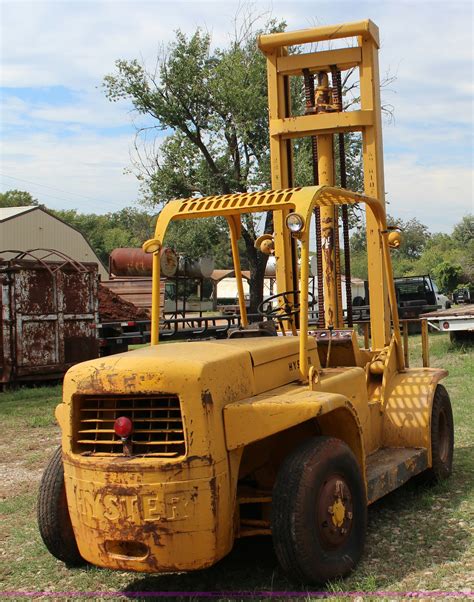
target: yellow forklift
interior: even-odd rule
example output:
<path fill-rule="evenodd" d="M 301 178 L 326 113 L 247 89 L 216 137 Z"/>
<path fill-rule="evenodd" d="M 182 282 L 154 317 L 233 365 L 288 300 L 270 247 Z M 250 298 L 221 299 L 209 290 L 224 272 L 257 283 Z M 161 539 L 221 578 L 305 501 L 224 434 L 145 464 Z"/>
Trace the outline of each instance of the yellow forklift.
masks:
<path fill-rule="evenodd" d="M 82 363 L 67 371 L 62 401 L 55 412 L 62 431 L 62 444 L 45 471 L 40 488 L 38 512 L 40 532 L 51 554 L 70 565 L 86 562 L 106 568 L 157 573 L 198 570 L 212 565 L 231 551 L 235 538 L 271 534 L 280 566 L 294 579 L 313 584 L 347 574 L 357 563 L 363 551 L 369 505 L 421 472 L 429 480 L 445 479 L 452 472 L 453 420 L 449 397 L 440 380 L 448 374 L 442 369 L 408 368 L 400 333 L 389 248 L 399 244 L 398 234 L 387 229 L 384 196 L 378 56 L 378 29 L 370 20 L 354 23 L 260 36 L 259 47 L 267 55 L 272 176 L 272 191 L 171 200 L 159 214 L 154 238 L 144 243 L 144 251 L 153 254 L 153 297 L 151 346 Z M 159 253 L 170 221 L 221 216 L 228 221 L 242 325 L 225 339 L 159 345 L 160 284 Z M 273 304 L 260 304 L 261 320 L 248 323 L 238 248 L 242 214 L 273 211 L 274 233 L 257 241 L 262 252 L 276 254 L 278 293 Z M 366 210 L 371 339 L 362 346 L 351 322 L 348 206 L 358 204 Z M 346 132 L 362 132 L 365 194 L 346 191 L 344 141 Z M 292 171 L 292 139 L 310 136 L 314 161 L 314 187 L 294 187 Z M 318 261 L 318 324 L 308 325 L 310 236 L 314 228 Z M 360 77 L 360 108 L 343 112 L 341 73 L 356 68 Z M 307 95 L 304 115 L 291 115 L 290 77 L 300 77 Z M 348 295 L 347 312 L 342 312 L 341 279 L 345 277 Z M 334 49 L 313 51 L 312 44 L 331 41 Z M 335 181 L 334 149 L 339 153 L 340 181 Z M 339 242 L 340 224 L 344 242 L 344 277 Z M 302 46 L 304 52 L 291 53 L 292 46 Z"/>

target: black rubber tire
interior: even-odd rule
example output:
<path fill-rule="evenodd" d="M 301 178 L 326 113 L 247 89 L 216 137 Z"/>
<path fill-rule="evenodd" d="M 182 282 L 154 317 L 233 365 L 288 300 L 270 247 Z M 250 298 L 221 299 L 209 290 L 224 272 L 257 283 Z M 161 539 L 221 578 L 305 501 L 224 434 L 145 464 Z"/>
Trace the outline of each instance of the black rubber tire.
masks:
<path fill-rule="evenodd" d="M 452 470 L 454 439 L 454 427 L 452 409 L 448 392 L 443 385 L 437 385 L 434 395 L 431 416 L 431 437 L 432 467 L 428 469 L 423 473 L 424 481 L 434 483 L 441 481 L 447 478 L 451 475 Z"/>
<path fill-rule="evenodd" d="M 70 518 L 67 504 L 61 448 L 59 447 L 55 452 L 44 472 L 41 480 L 38 499 L 37 514 L 39 530 L 44 543 L 50 553 L 55 557 L 70 566 L 80 566 L 87 563 L 80 555 L 76 542 Z"/>
<path fill-rule="evenodd" d="M 360 469 L 356 459 L 350 448 L 341 440 L 322 436 L 307 441 L 290 454 L 281 465 L 273 490 L 272 509 L 272 531 L 275 553 L 283 570 L 292 578 L 304 583 L 324 583 L 330 579 L 347 575 L 355 566 L 362 555 L 365 539 L 367 523 L 367 508 L 365 488 Z M 335 477 L 342 477 L 347 485 L 352 499 L 352 522 L 346 538 L 341 545 L 328 547 L 321 537 L 316 517 L 324 486 Z"/>

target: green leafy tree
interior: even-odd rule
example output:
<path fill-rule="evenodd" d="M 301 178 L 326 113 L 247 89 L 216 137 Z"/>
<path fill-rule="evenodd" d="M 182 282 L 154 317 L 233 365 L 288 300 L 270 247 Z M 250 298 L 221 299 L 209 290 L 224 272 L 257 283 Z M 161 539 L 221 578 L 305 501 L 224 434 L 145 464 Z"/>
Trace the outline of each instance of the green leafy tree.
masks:
<path fill-rule="evenodd" d="M 12 189 L 0 194 L 0 207 L 3 208 L 11 207 L 30 206 L 38 206 L 39 204 L 38 200 L 33 197 L 29 192 L 15 189 Z"/>
<path fill-rule="evenodd" d="M 415 218 L 405 221 L 399 218 L 395 218 L 387 216 L 388 225 L 396 227 L 400 229 L 402 238 L 400 247 L 391 253 L 394 276 L 396 277 L 420 273 L 416 262 L 422 255 L 425 248 L 429 243 L 431 236 L 427 227 Z M 351 252 L 351 262 L 353 266 L 352 272 L 354 276 L 366 279 L 367 275 L 367 260 L 365 227 L 361 226 L 352 235 L 350 240 Z M 422 273 L 426 273 L 431 270 L 422 270 Z"/>
<path fill-rule="evenodd" d="M 452 236 L 442 233 L 436 233 L 431 236 L 418 260 L 413 264 L 413 270 L 417 273 L 435 274 L 433 273 L 442 260 L 456 260 L 457 252 L 455 241 Z"/>
<path fill-rule="evenodd" d="M 285 24 L 272 20 L 260 31 L 256 31 L 250 18 L 235 35 L 228 47 L 212 49 L 210 35 L 198 29 L 191 37 L 177 31 L 176 41 L 160 54 L 157 68 L 152 72 L 138 61 L 117 60 L 115 72 L 104 78 L 105 94 L 110 101 L 130 100 L 137 114 L 147 117 L 147 126 L 137 130 L 135 171 L 143 184 L 142 189 L 145 202 L 150 206 L 162 207 L 170 199 L 233 193 L 267 188 L 271 186 L 269 150 L 266 59 L 256 46 L 257 33 L 283 31 Z M 254 312 L 263 295 L 263 278 L 267 257 L 255 249 L 254 244 L 259 233 L 273 231 L 272 216 L 269 212 L 264 220 L 254 214 L 243 216 L 241 248 L 251 275 L 250 312 Z M 310 140 L 294 141 L 295 185 L 312 184 L 312 160 Z M 188 227 L 181 240 L 173 239 L 180 251 L 202 247 L 202 241 L 208 238 L 208 252 L 215 254 L 214 238 L 215 226 L 208 221 L 206 235 L 201 228 Z M 360 166 L 354 167 L 361 151 L 360 137 L 346 136 L 349 187 L 361 191 L 362 181 Z M 294 114 L 301 114 L 304 109 L 304 92 L 300 78 L 290 78 Z M 160 130 L 168 134 L 157 149 L 153 144 Z M 222 254 L 222 242 L 225 235 L 221 231 L 219 258 L 230 257 L 229 252 Z M 184 241 L 189 247 L 183 249 Z"/>
<path fill-rule="evenodd" d="M 172 198 L 231 193 L 269 187 L 269 148 L 266 66 L 264 57 L 255 44 L 256 33 L 250 26 L 225 49 L 211 49 L 211 36 L 198 29 L 190 38 L 178 30 L 175 41 L 161 57 L 156 72 L 147 71 L 138 61 L 116 61 L 116 72 L 104 78 L 105 93 L 110 100 L 129 99 L 138 113 L 152 117 L 155 130 L 171 130 L 157 153 L 136 165 L 145 184 L 145 198 L 149 205 L 160 207 Z M 243 217 L 242 235 L 251 275 L 251 311 L 254 311 L 263 294 L 263 278 L 267 257 L 255 249 L 254 243 L 258 234 L 259 219 L 252 214 Z M 211 252 L 215 226 L 208 224 L 209 253 Z M 265 31 L 283 30 L 283 25 L 272 21 Z M 268 214 L 264 226 L 265 231 L 272 231 L 272 215 Z M 202 230 L 195 230 L 197 237 L 203 240 Z M 150 126 L 138 133 L 150 134 Z"/>
<path fill-rule="evenodd" d="M 460 265 L 451 263 L 443 260 L 434 270 L 434 275 L 437 282 L 442 291 L 448 293 L 452 293 L 459 284 L 462 273 L 462 269 Z"/>
<path fill-rule="evenodd" d="M 474 238 L 470 238 L 465 228 L 467 218 L 463 218 L 460 223 L 456 224 L 451 235 L 440 233 L 433 234 L 428 241 L 421 256 L 415 263 L 414 270 L 418 273 L 429 273 L 434 274 L 439 265 L 443 261 L 460 266 L 462 271 L 461 276 L 461 281 L 465 283 L 474 283 Z"/>
<path fill-rule="evenodd" d="M 141 247 L 144 241 L 150 238 L 153 234 L 156 217 L 145 211 L 131 207 L 127 207 L 117 212 L 109 213 L 105 214 L 106 219 L 111 227 L 127 233 L 122 246 L 135 247 Z"/>
<path fill-rule="evenodd" d="M 151 238 L 155 219 L 151 214 L 129 207 L 117 212 L 111 212 L 103 215 L 79 213 L 76 209 L 62 210 L 50 210 L 54 215 L 76 228 L 84 234 L 102 261 L 107 264 L 109 255 L 117 247 L 140 247 L 145 239 Z"/>
<path fill-rule="evenodd" d="M 464 216 L 460 222 L 454 227 L 453 234 L 453 239 L 458 243 L 463 245 L 470 244 L 474 239 L 474 214 L 469 214 Z"/>
<path fill-rule="evenodd" d="M 169 246 L 177 250 L 186 249 L 185 256 L 194 259 L 210 254 L 210 248 L 217 248 L 223 236 L 226 237 L 225 225 L 213 218 L 208 219 L 196 220 L 196 222 L 185 220 L 172 222 L 167 231 L 164 243 Z"/>
<path fill-rule="evenodd" d="M 388 225 L 400 228 L 401 232 L 401 243 L 397 253 L 398 257 L 410 260 L 416 259 L 420 257 L 430 237 L 428 227 L 415 218 L 405 221 L 401 218 L 396 219 L 390 216 L 387 216 Z"/>

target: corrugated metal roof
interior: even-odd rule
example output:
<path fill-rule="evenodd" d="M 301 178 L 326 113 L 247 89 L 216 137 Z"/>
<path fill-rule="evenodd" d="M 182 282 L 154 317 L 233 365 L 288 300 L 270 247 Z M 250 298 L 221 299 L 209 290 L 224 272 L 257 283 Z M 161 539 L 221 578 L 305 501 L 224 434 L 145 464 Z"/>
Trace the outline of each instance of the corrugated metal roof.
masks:
<path fill-rule="evenodd" d="M 0 208 L 0 222 L 7 220 L 14 216 L 37 208 L 36 206 L 22 206 L 18 207 L 12 207 Z"/>
<path fill-rule="evenodd" d="M 53 249 L 63 253 L 77 261 L 84 262 L 96 262 L 99 266 L 99 272 L 103 278 L 108 278 L 108 272 L 81 231 L 62 220 L 41 207 L 33 206 L 24 207 L 4 208 L 0 209 L 0 252 L 13 249 L 21 251 L 32 249 Z M 10 254 L 2 253 L 3 258 L 10 258 Z"/>

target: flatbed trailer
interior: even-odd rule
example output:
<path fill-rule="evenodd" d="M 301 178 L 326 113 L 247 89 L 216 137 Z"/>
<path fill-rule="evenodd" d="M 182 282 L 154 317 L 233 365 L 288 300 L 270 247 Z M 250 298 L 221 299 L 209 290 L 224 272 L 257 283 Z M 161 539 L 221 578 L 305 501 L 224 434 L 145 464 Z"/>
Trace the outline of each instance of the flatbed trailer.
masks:
<path fill-rule="evenodd" d="M 213 338 L 219 339 L 227 337 L 231 328 L 237 328 L 240 324 L 240 316 L 235 314 L 229 315 L 216 315 L 203 317 L 196 316 L 181 318 L 173 318 L 165 319 L 160 322 L 160 338 L 164 340 L 200 340 Z M 131 321 L 111 321 L 99 323 L 97 327 L 100 353 L 101 357 L 112 355 L 128 351 L 130 345 L 138 345 L 150 343 L 151 333 L 151 320 L 133 320 Z"/>
<path fill-rule="evenodd" d="M 474 304 L 465 305 L 426 313 L 420 317 L 427 319 L 429 325 L 436 330 L 442 332 L 449 332 L 452 341 L 461 341 L 474 340 Z"/>

